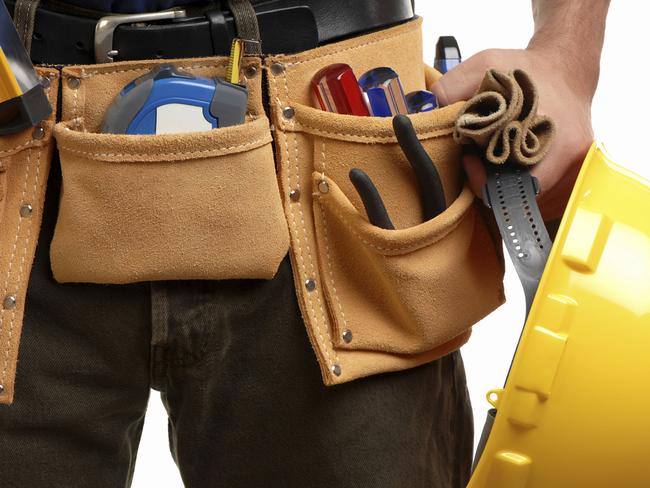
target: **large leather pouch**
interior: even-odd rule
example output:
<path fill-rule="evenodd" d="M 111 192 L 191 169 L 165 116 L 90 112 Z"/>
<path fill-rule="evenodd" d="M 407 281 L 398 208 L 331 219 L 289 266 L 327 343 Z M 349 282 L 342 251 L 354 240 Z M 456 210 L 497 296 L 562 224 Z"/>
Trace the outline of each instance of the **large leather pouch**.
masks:
<path fill-rule="evenodd" d="M 456 350 L 469 338 L 471 327 L 503 302 L 503 262 L 499 242 L 480 204 L 464 181 L 460 149 L 452 139 L 453 125 L 462 103 L 425 113 L 410 115 L 415 131 L 441 176 L 448 208 L 432 220 L 423 222 L 418 185 L 413 171 L 395 138 L 390 118 L 352 116 L 329 113 L 310 107 L 308 81 L 319 69 L 333 61 L 349 63 L 357 75 L 372 67 L 389 65 L 399 73 L 406 91 L 425 89 L 440 75 L 416 61 L 420 55 L 419 20 L 399 27 L 296 56 L 269 59 L 270 86 L 276 101 L 274 112 L 282 189 L 291 233 L 296 287 L 311 340 L 319 357 L 325 383 L 333 384 L 372 374 L 416 366 Z M 363 204 L 348 176 L 351 168 L 361 168 L 371 177 L 383 198 L 396 230 L 379 229 L 369 222 Z M 413 57 L 398 56 L 405 45 L 413 49 Z"/>
<path fill-rule="evenodd" d="M 68 68 L 64 69 L 63 120 L 55 129 L 62 170 L 62 187 L 59 214 L 51 249 L 52 270 L 58 282 L 126 283 L 153 280 L 272 278 L 288 249 L 288 234 L 278 190 L 269 124 L 261 103 L 261 68 L 258 60 L 247 60 L 249 99 L 248 114 L 245 124 L 202 132 L 155 135 L 118 135 L 97 133 L 105 110 L 122 87 L 152 69 L 157 62 L 120 63 L 113 65 Z M 200 76 L 224 76 L 227 58 L 174 61 L 182 71 Z"/>

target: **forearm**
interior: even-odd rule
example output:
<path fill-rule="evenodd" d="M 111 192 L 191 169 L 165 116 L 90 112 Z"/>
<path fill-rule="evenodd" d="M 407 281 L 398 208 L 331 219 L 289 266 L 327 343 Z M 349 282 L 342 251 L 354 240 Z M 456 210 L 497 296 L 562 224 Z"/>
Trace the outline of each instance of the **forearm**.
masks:
<path fill-rule="evenodd" d="M 532 0 L 533 13 L 535 24 L 535 31 L 527 49 L 545 53 L 563 66 L 568 76 L 567 80 L 580 94 L 592 98 L 598 82 L 600 59 L 604 38 L 606 18 L 610 0 Z"/>

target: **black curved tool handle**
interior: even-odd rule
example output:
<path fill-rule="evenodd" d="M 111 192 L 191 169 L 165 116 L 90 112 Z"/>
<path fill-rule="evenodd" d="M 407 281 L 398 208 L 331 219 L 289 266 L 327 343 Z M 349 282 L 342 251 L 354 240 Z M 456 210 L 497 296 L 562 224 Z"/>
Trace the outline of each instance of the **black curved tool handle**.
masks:
<path fill-rule="evenodd" d="M 523 287 L 526 300 L 526 315 L 528 315 L 552 246 L 552 242 L 548 233 L 536 200 L 539 189 L 539 184 L 526 167 L 511 163 L 496 165 L 486 162 L 487 181 L 483 191 L 483 201 L 493 212 L 506 248 Z"/>
<path fill-rule="evenodd" d="M 395 229 L 379 192 L 369 176 L 363 170 L 355 168 L 350 171 L 349 177 L 351 181 L 361 198 L 367 213 L 370 223 L 378 227 L 391 230 Z"/>
<path fill-rule="evenodd" d="M 447 208 L 443 184 L 435 165 L 418 139 L 410 118 L 405 115 L 398 115 L 393 118 L 393 128 L 400 146 L 406 156 L 414 171 L 418 182 L 423 211 L 423 220 L 427 221 L 436 217 Z"/>

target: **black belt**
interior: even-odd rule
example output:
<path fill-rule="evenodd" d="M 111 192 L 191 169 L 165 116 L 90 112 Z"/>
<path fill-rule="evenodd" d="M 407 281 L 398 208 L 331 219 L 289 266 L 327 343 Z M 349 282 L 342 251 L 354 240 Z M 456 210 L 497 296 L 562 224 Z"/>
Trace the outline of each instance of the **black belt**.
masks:
<path fill-rule="evenodd" d="M 110 34 L 110 46 L 96 50 L 96 28 L 100 18 L 109 14 L 81 9 L 53 1 L 43 1 L 36 13 L 31 55 L 34 62 L 40 64 L 90 64 L 94 62 L 159 58 L 177 58 L 228 55 L 236 26 L 230 12 L 221 10 L 216 2 L 208 2 L 184 9 L 185 15 L 176 14 L 179 18 L 156 22 L 148 21 L 142 22 L 137 14 L 122 16 L 119 20 L 125 22 L 112 26 L 111 17 L 104 33 Z M 276 0 L 264 2 L 255 6 L 259 24 L 264 53 L 295 53 L 332 41 L 400 23 L 414 17 L 411 0 Z M 15 0 L 5 0 L 12 13 Z"/>

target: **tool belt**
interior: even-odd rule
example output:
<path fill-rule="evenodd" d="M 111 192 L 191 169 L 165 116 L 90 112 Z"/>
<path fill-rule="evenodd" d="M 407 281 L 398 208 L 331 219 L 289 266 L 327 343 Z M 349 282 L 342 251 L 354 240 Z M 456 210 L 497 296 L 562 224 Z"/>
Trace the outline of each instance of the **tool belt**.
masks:
<path fill-rule="evenodd" d="M 0 292 L 5 299 L 0 318 L 0 382 L 6 387 L 0 402 L 10 402 L 28 277 L 38 234 L 48 170 L 54 145 L 59 149 L 63 179 L 59 214 L 51 250 L 52 272 L 58 282 L 125 283 L 152 280 L 210 279 L 270 279 L 289 249 L 300 308 L 326 384 L 342 383 L 364 376 L 413 367 L 457 350 L 469 337 L 471 326 L 504 302 L 502 281 L 504 269 L 499 236 L 464 181 L 459 148 L 451 137 L 460 104 L 410 116 L 419 138 L 435 163 L 447 197 L 447 210 L 431 221 L 420 223 L 421 208 L 417 183 L 393 133 L 390 118 L 346 116 L 312 109 L 308 82 L 316 71 L 334 62 L 348 63 L 357 73 L 388 64 L 400 74 L 405 91 L 426 89 L 440 74 L 422 64 L 421 19 L 395 27 L 293 55 L 246 57 L 243 72 L 250 93 L 246 124 L 199 133 L 146 136 L 97 134 L 104 113 L 121 88 L 163 61 L 139 61 L 67 67 L 62 70 L 41 69 L 49 81 L 48 95 L 54 107 L 61 83 L 61 123 L 51 118 L 36 129 L 0 139 L 0 178 L 3 198 L 0 207 Z M 347 173 L 355 166 L 367 172 L 381 191 L 397 230 L 381 229 L 370 224 Z M 227 60 L 224 56 L 173 62 L 189 73 L 202 76 L 225 75 Z M 263 91 L 268 91 L 268 117 L 263 102 Z"/>

